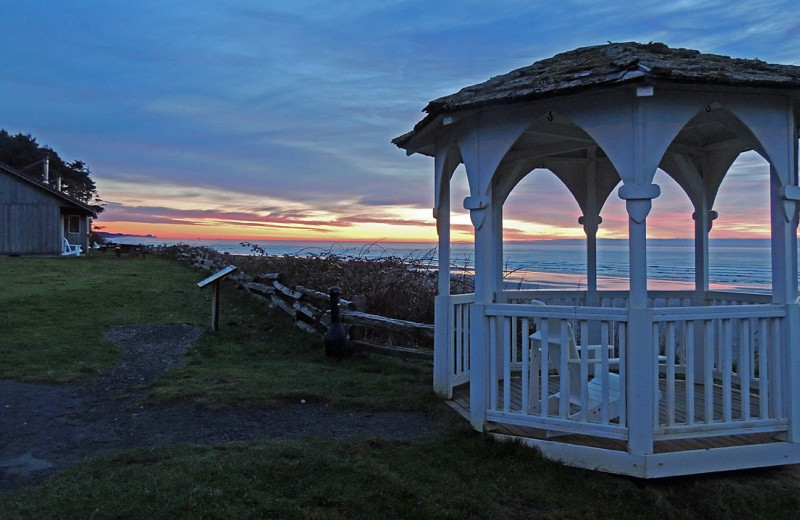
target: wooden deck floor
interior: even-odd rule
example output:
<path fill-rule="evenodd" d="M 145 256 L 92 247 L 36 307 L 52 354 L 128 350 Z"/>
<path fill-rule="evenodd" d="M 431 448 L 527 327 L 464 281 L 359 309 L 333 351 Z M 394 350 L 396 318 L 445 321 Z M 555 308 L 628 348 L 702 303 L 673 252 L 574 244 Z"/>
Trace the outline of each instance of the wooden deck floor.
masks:
<path fill-rule="evenodd" d="M 725 435 L 663 441 L 656 441 L 654 445 L 654 453 L 663 453 L 778 442 L 772 433 L 753 433 L 755 434 Z M 487 428 L 489 432 L 528 438 L 547 440 L 621 451 L 627 451 L 626 441 L 584 435 L 565 435 L 554 438 L 547 436 L 547 430 L 503 424 L 491 423 Z M 465 418 L 469 418 L 469 383 L 455 388 L 449 405 Z M 687 414 L 687 402 L 685 385 L 677 385 L 675 389 L 675 422 L 684 422 Z M 705 396 L 702 386 L 697 386 L 694 392 L 695 421 L 704 421 L 705 407 Z M 723 418 L 722 388 L 715 386 L 713 399 L 714 405 L 712 409 L 716 420 Z M 731 412 L 735 418 L 741 415 L 742 397 L 738 391 L 731 392 Z M 521 408 L 521 385 L 519 380 L 512 380 L 512 407 Z M 666 381 L 660 380 L 662 396 L 660 407 L 660 423 L 665 424 L 667 420 L 667 407 L 665 403 L 666 389 Z M 758 410 L 759 402 L 757 395 L 751 394 L 749 398 L 751 409 Z M 552 393 L 558 392 L 558 383 L 556 378 L 552 378 L 549 384 Z"/>

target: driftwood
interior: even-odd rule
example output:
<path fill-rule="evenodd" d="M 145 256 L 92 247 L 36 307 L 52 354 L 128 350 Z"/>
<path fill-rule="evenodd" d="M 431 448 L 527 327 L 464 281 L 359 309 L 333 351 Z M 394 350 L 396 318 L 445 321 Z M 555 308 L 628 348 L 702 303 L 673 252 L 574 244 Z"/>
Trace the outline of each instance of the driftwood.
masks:
<path fill-rule="evenodd" d="M 275 293 L 275 287 L 271 285 L 253 282 L 245 282 L 241 284 L 242 288 L 243 288 L 249 292 L 258 294 L 262 296 L 270 296 Z"/>
<path fill-rule="evenodd" d="M 280 283 L 278 280 L 273 281 L 273 285 L 275 289 L 287 297 L 291 299 L 295 299 L 296 300 L 300 299 L 303 295 L 299 292 L 291 289 Z"/>
<path fill-rule="evenodd" d="M 322 305 L 326 306 L 330 303 L 330 298 L 329 294 L 311 289 L 301 286 L 297 286 L 295 290 L 308 298 L 321 303 Z M 340 298 L 340 307 L 345 308 L 354 308 L 354 302 Z"/>
<path fill-rule="evenodd" d="M 434 334 L 434 326 L 429 324 L 425 324 L 364 313 L 356 311 L 351 311 L 347 310 L 342 312 L 343 317 L 347 319 L 351 324 L 366 327 L 376 327 L 396 331 L 401 331 L 406 332 L 410 331 L 422 333 L 432 338 Z"/>
<path fill-rule="evenodd" d="M 271 294 L 271 300 L 274 305 L 282 309 L 283 311 L 292 316 L 295 317 L 295 312 L 291 305 L 287 303 L 281 298 L 275 294 Z"/>

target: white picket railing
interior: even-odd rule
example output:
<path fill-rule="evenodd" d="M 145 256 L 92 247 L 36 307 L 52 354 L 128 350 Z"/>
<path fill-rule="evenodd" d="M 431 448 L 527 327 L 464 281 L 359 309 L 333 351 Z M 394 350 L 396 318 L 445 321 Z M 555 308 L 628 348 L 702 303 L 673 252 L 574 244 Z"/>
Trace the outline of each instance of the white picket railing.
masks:
<path fill-rule="evenodd" d="M 782 346 L 785 342 L 783 327 L 785 311 L 782 305 L 755 304 L 666 309 L 654 309 L 653 334 L 654 343 L 659 344 L 667 359 L 661 374 L 664 391 L 661 413 L 655 428 L 656 439 L 786 430 L 788 422 L 784 392 L 785 366 Z"/>
<path fill-rule="evenodd" d="M 450 330 L 448 334 L 449 342 L 449 348 L 448 373 L 450 389 L 469 381 L 470 373 L 470 326 L 471 306 L 475 300 L 475 294 L 462 294 L 450 296 L 451 312 Z"/>
<path fill-rule="evenodd" d="M 599 294 L 600 307 L 584 307 L 585 291 L 505 291 L 500 299 L 506 303 L 485 305 L 489 342 L 489 373 L 487 420 L 540 428 L 555 432 L 573 432 L 624 439 L 627 435 L 625 389 L 626 347 L 631 341 L 627 333 L 627 292 L 605 291 Z M 777 432 L 787 429 L 787 419 L 784 332 L 785 308 L 770 304 L 768 295 L 708 292 L 705 306 L 691 306 L 692 292 L 664 291 L 649 294 L 653 320 L 653 345 L 660 360 L 653 367 L 656 383 L 654 409 L 654 435 L 656 440 L 757 432 Z M 451 388 L 470 380 L 470 321 L 474 294 L 451 296 L 449 362 L 449 380 Z M 568 330 L 572 329 L 577 357 L 570 348 Z M 538 331 L 539 339 L 531 341 L 531 334 Z M 530 304 L 534 299 L 547 305 Z"/>
<path fill-rule="evenodd" d="M 625 405 L 626 310 L 545 305 L 492 304 L 485 307 L 489 331 L 489 399 L 486 416 L 488 420 L 509 424 L 541 428 L 560 433 L 581 433 L 623 439 L 627 437 Z M 535 330 L 539 339 L 531 340 Z"/>

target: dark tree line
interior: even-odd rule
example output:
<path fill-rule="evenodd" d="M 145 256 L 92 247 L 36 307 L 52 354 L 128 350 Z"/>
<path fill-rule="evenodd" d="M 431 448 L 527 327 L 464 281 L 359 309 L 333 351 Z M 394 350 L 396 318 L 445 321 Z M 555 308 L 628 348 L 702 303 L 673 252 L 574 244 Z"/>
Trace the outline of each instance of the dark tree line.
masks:
<path fill-rule="evenodd" d="M 90 175 L 89 167 L 81 160 L 66 162 L 51 147 L 44 145 L 39 145 L 31 135 L 19 133 L 11 136 L 5 129 L 0 129 L 0 161 L 37 179 L 43 179 L 43 160 L 49 157 L 49 180 L 51 184 L 55 183 L 57 178 L 61 177 L 61 191 L 85 203 L 93 206 L 98 213 L 103 210 L 97 195 L 96 186 Z"/>

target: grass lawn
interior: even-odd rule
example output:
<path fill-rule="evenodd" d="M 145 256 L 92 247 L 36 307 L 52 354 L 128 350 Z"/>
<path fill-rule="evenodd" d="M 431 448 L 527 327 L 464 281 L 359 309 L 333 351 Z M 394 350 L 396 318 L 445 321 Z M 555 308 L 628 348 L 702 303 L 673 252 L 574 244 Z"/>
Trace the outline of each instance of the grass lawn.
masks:
<path fill-rule="evenodd" d="M 213 335 L 210 331 L 210 289 L 201 290 L 195 285 L 208 274 L 163 258 L 134 259 L 93 252 L 88 258 L 36 258 L 0 257 L 0 278 L 8 281 L 0 296 L 0 376 L 31 381 L 66 382 L 80 378 L 116 361 L 119 351 L 103 337 L 107 331 L 119 325 L 153 323 L 184 323 L 199 326 L 207 331 L 200 343 L 191 351 L 187 367 L 162 380 L 152 391 L 152 399 L 194 399 L 212 405 L 258 405 L 298 399 L 365 408 L 415 410 L 439 405 L 430 388 L 431 363 L 402 361 L 378 356 L 354 358 L 341 363 L 324 357 L 322 339 L 299 331 L 282 311 L 270 311 L 250 296 L 225 282 L 221 295 L 220 330 Z"/>
<path fill-rule="evenodd" d="M 442 431 L 414 441 L 307 439 L 142 449 L 87 461 L 50 479 L 43 485 L 0 495 L 0 519 L 43 518 L 509 518 L 769 518 L 800 518 L 800 489 L 796 467 L 650 481 L 643 481 L 564 467 L 541 458 L 533 449 L 490 441 L 456 420 L 443 423 Z M 66 382 L 92 373 L 117 359 L 117 351 L 103 337 L 114 326 L 139 323 L 189 323 L 208 329 L 209 294 L 194 285 L 206 274 L 160 258 L 130 259 L 94 254 L 86 258 L 0 258 L 0 274 L 7 283 L 0 295 L 0 373 L 2 377 L 37 381 Z M 218 407 L 236 404 L 275 405 L 284 400 L 312 399 L 343 407 L 414 410 L 446 414 L 445 407 L 430 395 L 431 364 L 368 356 L 339 362 L 325 359 L 320 339 L 295 330 L 285 315 L 268 313 L 261 304 L 228 285 L 223 291 L 219 334 L 207 333 L 189 356 L 189 365 L 170 374 L 152 389 L 150 400 L 195 399 Z"/>

